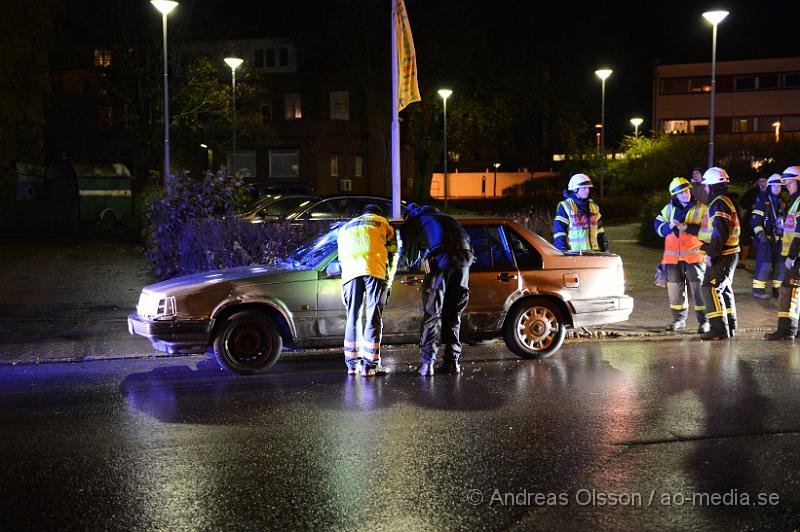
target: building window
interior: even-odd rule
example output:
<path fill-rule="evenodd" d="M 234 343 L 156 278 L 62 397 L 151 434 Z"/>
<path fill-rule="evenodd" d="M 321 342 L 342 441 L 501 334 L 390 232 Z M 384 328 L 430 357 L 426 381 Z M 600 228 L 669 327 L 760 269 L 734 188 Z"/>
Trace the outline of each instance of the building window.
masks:
<path fill-rule="evenodd" d="M 756 77 L 747 77 L 745 78 L 736 78 L 734 81 L 734 90 L 740 91 L 747 90 L 756 90 Z"/>
<path fill-rule="evenodd" d="M 777 74 L 759 75 L 758 84 L 759 90 L 775 89 L 779 88 L 779 77 Z"/>
<path fill-rule="evenodd" d="M 688 132 L 688 121 L 684 120 L 662 120 L 662 129 L 663 133 L 668 134 L 684 134 Z"/>
<path fill-rule="evenodd" d="M 754 131 L 773 132 L 775 128 L 773 124 L 781 121 L 779 116 L 775 115 L 766 115 L 764 116 L 760 116 L 755 119 L 754 127 Z"/>
<path fill-rule="evenodd" d="M 363 166 L 364 158 L 360 155 L 355 156 L 354 169 L 354 177 L 363 177 Z"/>
<path fill-rule="evenodd" d="M 266 49 L 265 52 L 265 64 L 266 68 L 274 68 L 276 64 L 276 55 L 274 49 Z"/>
<path fill-rule="evenodd" d="M 94 49 L 94 66 L 102 68 L 107 68 L 111 66 L 112 62 L 112 58 L 111 51 L 99 49 Z"/>
<path fill-rule="evenodd" d="M 709 130 L 709 119 L 694 119 L 689 121 L 689 132 L 693 134 L 706 134 Z"/>
<path fill-rule="evenodd" d="M 289 63 L 288 60 L 288 48 L 280 48 L 279 51 L 279 66 L 282 67 L 287 67 Z"/>
<path fill-rule="evenodd" d="M 330 115 L 332 120 L 349 120 L 349 92 L 347 91 L 330 92 Z"/>
<path fill-rule="evenodd" d="M 263 68 L 264 64 L 264 50 L 262 49 L 257 49 L 254 53 L 254 67 L 257 68 Z"/>
<path fill-rule="evenodd" d="M 264 122 L 272 122 L 272 106 L 269 102 L 265 104 L 262 104 L 261 108 L 262 120 Z"/>
<path fill-rule="evenodd" d="M 784 116 L 781 122 L 781 129 L 784 131 L 800 131 L 800 116 L 796 115 L 790 116 Z"/>
<path fill-rule="evenodd" d="M 689 92 L 694 93 L 704 93 L 711 92 L 711 81 L 710 77 L 698 77 L 694 78 L 689 78 Z"/>
<path fill-rule="evenodd" d="M 339 177 L 339 160 L 340 156 L 335 154 L 330 156 L 330 175 L 335 177 Z"/>
<path fill-rule="evenodd" d="M 733 132 L 753 132 L 753 117 L 735 117 L 733 119 L 732 128 Z"/>
<path fill-rule="evenodd" d="M 111 127 L 113 124 L 113 108 L 109 106 L 97 106 L 97 122 L 99 127 Z"/>
<path fill-rule="evenodd" d="M 293 120 L 302 118 L 301 99 L 301 94 L 285 94 L 285 118 L 288 120 Z"/>
<path fill-rule="evenodd" d="M 270 177 L 299 177 L 299 150 L 273 149 L 269 151 L 269 165 Z"/>
<path fill-rule="evenodd" d="M 786 73 L 784 76 L 784 88 L 800 88 L 800 72 L 795 72 L 793 73 Z"/>

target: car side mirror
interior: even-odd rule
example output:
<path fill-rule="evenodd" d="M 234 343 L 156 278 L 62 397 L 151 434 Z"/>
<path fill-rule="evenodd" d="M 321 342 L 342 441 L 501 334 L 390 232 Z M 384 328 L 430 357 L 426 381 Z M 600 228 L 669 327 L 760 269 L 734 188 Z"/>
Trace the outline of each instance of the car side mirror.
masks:
<path fill-rule="evenodd" d="M 327 265 L 326 270 L 326 276 L 329 278 L 341 276 L 341 267 L 340 263 L 338 259 L 334 259 Z"/>

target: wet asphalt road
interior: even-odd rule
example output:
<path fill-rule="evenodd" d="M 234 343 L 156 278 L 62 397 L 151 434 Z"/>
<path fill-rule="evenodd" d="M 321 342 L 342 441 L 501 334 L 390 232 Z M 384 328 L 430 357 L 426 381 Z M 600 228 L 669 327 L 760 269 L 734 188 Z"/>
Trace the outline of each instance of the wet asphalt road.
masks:
<path fill-rule="evenodd" d="M 410 371 L 416 357 L 410 348 L 388 348 L 385 359 L 395 372 L 374 380 L 346 376 L 337 353 L 287 355 L 267 376 L 244 378 L 225 375 L 209 358 L 185 357 L 0 367 L 0 459 L 0 530 L 60 529 L 113 530 L 377 529 L 390 530 L 554 529 L 685 530 L 792 529 L 800 523 L 800 355 L 797 347 L 739 339 L 728 344 L 684 340 L 567 343 L 555 357 L 544 361 L 520 361 L 498 343 L 466 348 L 464 375 L 423 378 Z"/>

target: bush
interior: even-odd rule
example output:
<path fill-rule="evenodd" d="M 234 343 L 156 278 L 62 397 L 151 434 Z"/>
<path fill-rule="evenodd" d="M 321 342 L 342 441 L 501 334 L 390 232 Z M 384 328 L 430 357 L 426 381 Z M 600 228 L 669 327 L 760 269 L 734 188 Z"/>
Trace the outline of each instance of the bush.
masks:
<path fill-rule="evenodd" d="M 655 232 L 654 225 L 654 220 L 663 207 L 670 201 L 670 194 L 666 191 L 654 193 L 646 197 L 645 201 L 642 205 L 639 217 L 640 221 L 639 242 L 646 247 L 659 248 L 663 246 L 664 239 Z"/>

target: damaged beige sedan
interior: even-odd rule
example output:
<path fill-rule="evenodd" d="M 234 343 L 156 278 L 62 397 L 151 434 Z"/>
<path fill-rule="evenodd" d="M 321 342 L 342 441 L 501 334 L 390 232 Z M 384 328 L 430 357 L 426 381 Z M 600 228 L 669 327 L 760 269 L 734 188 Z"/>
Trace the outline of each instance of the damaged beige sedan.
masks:
<path fill-rule="evenodd" d="M 143 288 L 136 312 L 128 317 L 129 333 L 147 337 L 156 349 L 172 354 L 213 352 L 220 366 L 238 374 L 264 373 L 277 361 L 284 346 L 304 348 L 341 346 L 346 316 L 341 295 L 336 239 L 337 229 L 333 228 L 299 247 L 278 264 L 253 266 L 206 272 L 175 278 Z M 633 299 L 625 295 L 623 265 L 618 255 L 598 252 L 562 253 L 540 236 L 511 220 L 496 218 L 460 218 L 477 256 L 470 273 L 471 300 L 462 318 L 462 339 L 468 341 L 502 337 L 510 351 L 523 358 L 543 358 L 555 352 L 563 343 L 567 327 L 597 326 L 627 320 L 633 308 Z M 422 312 L 420 292 L 424 276 L 415 258 L 403 257 L 402 250 L 389 301 L 384 313 L 383 344 L 417 343 Z"/>

